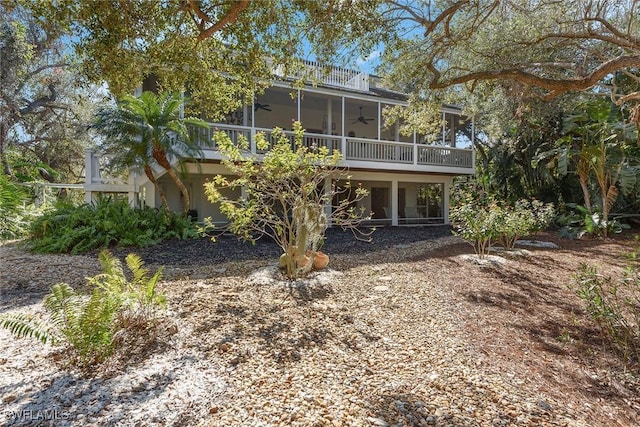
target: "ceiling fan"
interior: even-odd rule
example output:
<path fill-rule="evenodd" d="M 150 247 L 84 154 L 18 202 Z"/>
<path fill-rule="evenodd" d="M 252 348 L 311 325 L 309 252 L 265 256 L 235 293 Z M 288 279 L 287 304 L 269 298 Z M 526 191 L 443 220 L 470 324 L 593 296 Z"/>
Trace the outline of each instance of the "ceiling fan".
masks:
<path fill-rule="evenodd" d="M 367 125 L 369 121 L 373 121 L 376 119 L 372 118 L 365 118 L 363 115 L 363 111 L 362 113 L 363 108 L 361 105 L 359 108 L 359 117 L 358 117 L 351 123 L 354 124 L 359 122 L 364 124 Z"/>
<path fill-rule="evenodd" d="M 256 111 L 260 109 L 267 111 L 272 111 L 269 104 L 262 104 L 258 102 L 255 102 L 254 105 L 254 111 Z"/>

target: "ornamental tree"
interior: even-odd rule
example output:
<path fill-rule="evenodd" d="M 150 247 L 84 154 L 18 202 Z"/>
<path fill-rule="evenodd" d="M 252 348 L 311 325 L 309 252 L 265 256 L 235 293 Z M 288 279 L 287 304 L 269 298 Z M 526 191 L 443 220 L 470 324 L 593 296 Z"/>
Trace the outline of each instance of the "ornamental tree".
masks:
<path fill-rule="evenodd" d="M 282 250 L 281 265 L 289 279 L 305 276 L 312 269 L 314 258 L 323 242 L 326 229 L 331 223 L 350 229 L 359 237 L 369 235 L 356 228 L 364 218 L 364 208 L 358 208 L 357 203 L 369 193 L 360 186 L 353 188 L 344 168 L 340 167 L 341 153 L 337 150 L 330 151 L 326 146 L 308 146 L 303 143 L 303 130 L 300 122 L 294 122 L 293 136 L 286 135 L 281 129 L 275 128 L 270 137 L 259 132 L 256 136 L 256 149 L 265 155 L 248 153 L 249 142 L 241 138 L 236 146 L 225 132 L 217 132 L 214 138 L 223 158 L 222 162 L 236 178 L 232 179 L 219 175 L 205 185 L 205 192 L 210 202 L 219 204 L 220 210 L 229 220 L 228 229 L 245 240 L 254 242 L 264 235 L 271 237 Z M 243 196 L 238 199 L 232 199 L 223 195 L 223 190 L 243 188 Z"/>

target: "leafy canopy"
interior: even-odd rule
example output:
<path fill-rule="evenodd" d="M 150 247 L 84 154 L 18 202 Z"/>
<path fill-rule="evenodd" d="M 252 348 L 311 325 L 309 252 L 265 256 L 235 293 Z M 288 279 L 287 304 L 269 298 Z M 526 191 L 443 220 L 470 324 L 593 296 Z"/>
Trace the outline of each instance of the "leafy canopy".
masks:
<path fill-rule="evenodd" d="M 241 106 L 243 100 L 249 99 L 272 78 L 277 66 L 287 76 L 300 66 L 298 58 L 306 57 L 309 40 L 316 56 L 322 60 L 334 55 L 338 37 L 347 33 L 354 35 L 368 33 L 364 27 L 370 21 L 354 19 L 358 16 L 366 16 L 378 2 L 370 0 L 359 2 L 286 1 L 278 0 L 250 1 L 246 0 L 198 1 L 180 1 L 132 0 L 125 2 L 105 2 L 100 0 L 43 2 L 38 0 L 18 0 L 39 19 L 43 26 L 59 28 L 71 36 L 70 40 L 86 74 L 92 81 L 106 81 L 116 97 L 129 92 L 149 76 L 156 76 L 163 90 L 176 91 L 187 90 L 194 102 L 194 109 L 215 120 Z"/>

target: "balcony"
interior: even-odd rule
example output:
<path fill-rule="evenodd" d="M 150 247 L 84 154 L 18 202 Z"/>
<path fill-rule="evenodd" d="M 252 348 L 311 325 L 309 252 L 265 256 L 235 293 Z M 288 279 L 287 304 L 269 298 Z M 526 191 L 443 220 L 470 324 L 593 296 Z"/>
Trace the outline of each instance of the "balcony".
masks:
<path fill-rule="evenodd" d="M 327 147 L 329 151 L 338 150 L 343 154 L 343 165 L 352 168 L 356 168 L 392 171 L 408 171 L 428 173 L 463 174 L 474 174 L 474 150 L 466 148 L 455 148 L 447 146 L 400 142 L 309 133 L 305 133 L 303 137 L 303 144 L 308 147 Z M 234 125 L 212 124 L 208 129 L 190 128 L 191 136 L 203 150 L 205 159 L 219 160 L 222 158 L 217 148 L 213 135 L 218 131 L 225 132 L 234 143 L 238 143 L 242 135 L 250 143 L 250 153 L 260 154 L 256 148 L 254 136 L 258 131 L 270 135 L 271 129 L 254 128 Z M 292 145 L 294 140 L 294 134 L 290 130 L 283 133 L 290 138 Z"/>
<path fill-rule="evenodd" d="M 302 79 L 318 83 L 322 85 L 339 88 L 343 88 L 360 91 L 369 91 L 369 74 L 340 67 L 328 66 L 322 64 L 318 62 L 306 60 L 302 62 L 302 68 L 293 75 L 284 76 L 283 70 L 277 67 L 273 69 L 275 75 L 282 78 Z"/>

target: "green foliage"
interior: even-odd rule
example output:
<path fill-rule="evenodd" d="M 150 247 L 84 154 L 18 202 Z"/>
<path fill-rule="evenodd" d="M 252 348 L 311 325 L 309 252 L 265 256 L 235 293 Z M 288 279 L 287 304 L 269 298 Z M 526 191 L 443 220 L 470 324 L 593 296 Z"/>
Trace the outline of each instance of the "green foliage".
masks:
<path fill-rule="evenodd" d="M 39 179 L 39 167 L 50 173 L 57 182 L 76 182 L 82 175 L 84 150 L 90 143 L 87 126 L 96 105 L 102 101 L 103 91 L 91 86 L 79 73 L 74 61 L 65 55 L 71 51 L 65 48 L 60 32 L 46 30 L 36 17 L 15 6 L 17 2 L 9 1 L 0 3 L 0 56 L 2 60 L 2 72 L 0 76 L 0 124 L 0 163 L 4 172 L 23 181 Z"/>
<path fill-rule="evenodd" d="M 553 204 L 545 204 L 541 201 L 517 200 L 513 206 L 504 206 L 496 205 L 492 206 L 492 210 L 495 210 L 494 218 L 497 237 L 498 242 L 506 249 L 513 249 L 517 240 L 536 231 L 542 230 L 548 227 L 555 215 L 555 210 Z"/>
<path fill-rule="evenodd" d="M 105 154 L 109 155 L 112 168 L 137 168 L 143 170 L 159 194 L 164 208 L 168 210 L 168 204 L 162 187 L 158 185 L 152 166 L 154 161 L 165 170 L 182 194 L 183 214 L 188 212 L 190 204 L 189 193 L 181 178 L 176 172 L 170 160 L 177 161 L 178 166 L 184 169 L 185 161 L 190 160 L 195 161 L 193 156 L 201 156 L 201 150 L 195 142 L 191 140 L 187 125 L 207 128 L 208 124 L 200 119 L 180 117 L 183 107 L 189 103 L 180 93 L 163 92 L 158 94 L 145 90 L 139 98 L 129 95 L 124 95 L 116 107 L 105 108 L 99 111 L 92 127 L 106 138 L 99 148 Z"/>
<path fill-rule="evenodd" d="M 472 245 L 476 254 L 481 258 L 484 258 L 488 251 L 492 240 L 497 239 L 498 235 L 495 227 L 496 213 L 491 207 L 495 207 L 493 203 L 485 205 L 478 203 L 470 197 L 462 203 L 450 208 L 450 218 L 454 229 L 453 233 L 461 237 Z"/>
<path fill-rule="evenodd" d="M 615 280 L 600 275 L 595 267 L 582 264 L 575 278 L 577 295 L 584 301 L 588 315 L 598 324 L 604 336 L 609 342 L 613 349 L 623 356 L 627 363 L 638 366 L 640 354 L 640 274 L 636 267 L 629 267 L 622 278 Z"/>
<path fill-rule="evenodd" d="M 50 330 L 49 325 L 41 321 L 34 316 L 28 314 L 18 313 L 16 314 L 8 314 L 0 315 L 0 327 L 8 330 L 14 335 L 21 338 L 23 337 L 34 338 L 45 344 L 56 342 L 54 333 Z"/>
<path fill-rule="evenodd" d="M 161 89 L 191 94 L 198 112 L 216 121 L 223 118 L 225 113 L 241 107 L 244 100 L 251 99 L 272 79 L 275 70 L 290 76 L 297 75 L 300 59 L 309 54 L 321 60 L 346 52 L 342 36 L 354 37 L 366 34 L 364 25 L 376 26 L 363 19 L 374 11 L 379 1 L 354 2 L 280 1 L 239 2 L 235 0 L 178 2 L 170 1 L 129 1 L 125 7 L 118 3 L 95 1 L 60 0 L 55 2 L 23 1 L 24 6 L 51 29 L 59 29 L 70 35 L 69 40 L 86 75 L 96 82 L 106 81 L 111 91 L 118 96 L 132 91 L 148 76 L 157 76 Z M 366 52 L 382 38 L 364 38 L 356 45 Z M 356 55 L 349 55 L 354 63 Z"/>
<path fill-rule="evenodd" d="M 630 229 L 629 225 L 621 222 L 616 219 L 610 219 L 605 221 L 601 213 L 597 211 L 593 212 L 583 206 L 575 204 L 566 204 L 559 215 L 554 220 L 555 224 L 560 227 L 559 236 L 571 239 L 581 238 L 587 235 L 590 236 L 598 237 L 621 233 L 625 229 Z"/>
<path fill-rule="evenodd" d="M 66 283 L 52 285 L 50 294 L 44 298 L 44 306 L 48 314 L 43 320 L 21 313 L 0 316 L 0 325 L 18 337 L 33 337 L 44 343 L 67 346 L 71 352 L 67 355 L 73 363 L 81 367 L 86 367 L 100 363 L 112 355 L 127 334 L 134 334 L 153 326 L 159 308 L 163 307 L 167 304 L 164 295 L 158 293 L 156 288 L 162 274 L 162 268 L 151 276 L 138 255 L 130 254 L 125 259 L 132 276 L 131 280 L 127 278 L 119 260 L 105 250 L 98 255 L 104 273 L 87 279 L 91 290 L 89 296 L 78 292 Z"/>
<path fill-rule="evenodd" d="M 7 176 L 0 172 L 0 239 L 13 239 L 22 237 L 27 233 L 30 217 L 29 212 L 29 208 L 26 207 L 28 195 L 24 190 L 10 180 Z"/>
<path fill-rule="evenodd" d="M 29 244 L 33 251 L 43 253 L 82 253 L 112 245 L 145 247 L 155 244 L 165 239 L 173 238 L 184 239 L 198 237 L 195 226 L 189 219 L 172 213 L 149 208 L 133 208 L 125 201 L 114 201 L 109 198 L 102 198 L 94 205 L 85 204 L 78 206 L 61 206 L 39 217 L 32 223 Z"/>
<path fill-rule="evenodd" d="M 224 158 L 223 163 L 237 178 L 230 180 L 220 175 L 205 185 L 205 192 L 212 203 L 218 203 L 221 211 L 229 220 L 229 230 L 246 240 L 253 241 L 265 234 L 271 237 L 283 250 L 283 261 L 288 278 L 296 278 L 310 271 L 313 260 L 307 258 L 307 250 L 312 256 L 318 249 L 330 220 L 335 224 L 355 230 L 362 217 L 363 209 L 356 208 L 356 204 L 368 193 L 360 187 L 352 189 L 348 177 L 338 185 L 337 179 L 344 177 L 344 172 L 338 166 L 342 156 L 338 150 L 331 152 L 325 147 L 308 147 L 303 144 L 303 130 L 299 122 L 294 122 L 294 137 L 287 135 L 279 129 L 275 129 L 270 137 L 260 134 L 256 135 L 256 146 L 259 151 L 267 152 L 262 156 L 247 154 L 248 142 L 242 139 L 236 146 L 224 132 L 215 134 L 216 142 Z M 246 196 L 236 200 L 225 197 L 221 190 L 243 188 Z M 331 214 L 325 211 L 325 206 L 333 203 Z M 331 187 L 327 192 L 324 184 L 331 181 Z"/>
<path fill-rule="evenodd" d="M 473 246 L 475 252 L 481 259 L 487 254 L 492 242 L 498 242 L 507 249 L 512 249 L 518 239 L 531 233 L 547 227 L 555 215 L 555 210 L 552 204 L 545 204 L 539 201 L 519 200 L 512 205 L 497 201 L 493 196 L 489 195 L 479 186 L 473 182 L 460 185 L 454 190 L 455 195 L 452 199 L 452 206 L 450 210 L 450 216 L 454 229 L 454 234 L 459 235 Z"/>
<path fill-rule="evenodd" d="M 617 227 L 616 222 L 609 219 L 610 214 L 620 194 L 624 196 L 631 196 L 638 181 L 637 150 L 637 127 L 633 124 L 625 122 L 620 110 L 616 105 L 604 100 L 583 102 L 577 109 L 564 118 L 561 136 L 557 140 L 555 148 L 539 153 L 535 162 L 545 159 L 553 158 L 551 165 L 559 176 L 563 177 L 571 172 L 575 172 L 582 191 L 585 212 L 579 212 L 582 217 L 578 219 L 578 225 L 590 234 L 602 234 L 605 238 L 611 230 Z M 565 234 L 571 236 L 574 230 L 568 229 Z M 574 222 L 569 217 L 566 222 Z"/>

